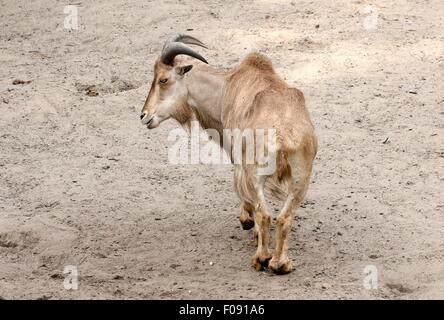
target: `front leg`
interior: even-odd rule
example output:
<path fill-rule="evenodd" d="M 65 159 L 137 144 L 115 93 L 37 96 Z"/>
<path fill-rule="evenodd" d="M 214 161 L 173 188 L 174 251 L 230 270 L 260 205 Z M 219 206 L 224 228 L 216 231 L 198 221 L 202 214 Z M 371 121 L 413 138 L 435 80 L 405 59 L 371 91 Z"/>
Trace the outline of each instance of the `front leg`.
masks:
<path fill-rule="evenodd" d="M 242 205 L 241 210 L 240 217 L 239 219 L 243 229 L 245 230 L 249 230 L 253 228 L 254 226 L 253 209 L 252 205 L 245 201 Z"/>
<path fill-rule="evenodd" d="M 258 247 L 258 226 L 256 225 L 255 224 L 254 220 L 253 207 L 250 203 L 246 202 L 244 202 L 241 207 L 241 212 L 239 220 L 240 220 L 243 229 L 245 230 L 249 230 L 253 228 L 253 242 L 254 246 Z"/>

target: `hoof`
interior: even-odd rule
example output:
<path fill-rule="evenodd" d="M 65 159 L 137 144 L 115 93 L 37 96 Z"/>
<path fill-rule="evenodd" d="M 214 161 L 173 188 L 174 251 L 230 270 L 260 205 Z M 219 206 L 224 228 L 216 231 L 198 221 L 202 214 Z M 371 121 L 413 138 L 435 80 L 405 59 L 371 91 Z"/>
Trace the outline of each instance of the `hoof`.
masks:
<path fill-rule="evenodd" d="M 268 267 L 269 262 L 271 259 L 271 255 L 256 255 L 258 254 L 254 255 L 251 261 L 252 266 L 257 270 L 259 271 L 263 270 Z"/>
<path fill-rule="evenodd" d="M 280 262 L 275 260 L 271 260 L 269 264 L 269 268 L 276 274 L 282 275 L 291 272 L 293 268 L 293 264 L 291 260 L 287 259 L 286 261 Z"/>
<path fill-rule="evenodd" d="M 249 230 L 253 228 L 254 226 L 254 220 L 250 218 L 249 218 L 245 220 L 240 220 L 243 230 Z"/>

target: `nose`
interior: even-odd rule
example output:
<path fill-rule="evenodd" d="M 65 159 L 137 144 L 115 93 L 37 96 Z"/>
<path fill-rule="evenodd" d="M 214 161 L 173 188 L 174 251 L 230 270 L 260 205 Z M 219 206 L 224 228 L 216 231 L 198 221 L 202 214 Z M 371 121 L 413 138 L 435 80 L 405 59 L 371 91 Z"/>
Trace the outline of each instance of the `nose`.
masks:
<path fill-rule="evenodd" d="M 143 119 L 146 115 L 148 113 L 144 112 L 140 115 L 140 119 L 143 120 Z"/>

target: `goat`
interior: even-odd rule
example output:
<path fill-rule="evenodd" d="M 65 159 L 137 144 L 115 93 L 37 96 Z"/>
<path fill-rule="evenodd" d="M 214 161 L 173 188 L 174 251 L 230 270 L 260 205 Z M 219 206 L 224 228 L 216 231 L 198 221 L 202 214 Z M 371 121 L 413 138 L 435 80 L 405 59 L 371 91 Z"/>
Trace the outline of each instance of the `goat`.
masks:
<path fill-rule="evenodd" d="M 177 120 L 183 127 L 189 127 L 191 122 L 197 120 L 203 129 L 213 128 L 223 136 L 223 129 L 274 129 L 276 133 L 276 170 L 271 174 L 264 175 L 258 174 L 259 163 L 250 164 L 242 163 L 234 165 L 234 188 L 242 202 L 240 220 L 243 228 L 247 230 L 253 228 L 253 240 L 258 249 L 251 260 L 251 265 L 259 271 L 268 267 L 278 274 L 284 274 L 292 271 L 292 262 L 288 256 L 288 238 L 295 212 L 305 197 L 309 184 L 313 163 L 317 150 L 317 139 L 306 107 L 303 93 L 297 89 L 291 88 L 276 74 L 270 61 L 265 56 L 254 53 L 247 56 L 236 68 L 229 70 L 222 70 L 211 67 L 201 55 L 185 44 L 192 44 L 207 48 L 200 40 L 187 35 L 177 35 L 168 39 L 164 44 L 160 58 L 154 63 L 154 78 L 140 116 L 143 125 L 150 129 L 154 129 L 162 122 L 170 118 Z M 271 215 L 266 206 L 265 191 L 270 191 L 272 196 L 285 201 L 276 221 L 276 241 L 274 255 L 269 250 Z"/>

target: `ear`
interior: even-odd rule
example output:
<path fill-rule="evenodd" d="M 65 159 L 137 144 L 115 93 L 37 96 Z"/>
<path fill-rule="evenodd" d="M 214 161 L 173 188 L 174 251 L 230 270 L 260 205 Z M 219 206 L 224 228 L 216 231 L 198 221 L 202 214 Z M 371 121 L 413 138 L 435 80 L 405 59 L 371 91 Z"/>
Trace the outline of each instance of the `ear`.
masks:
<path fill-rule="evenodd" d="M 183 75 L 188 72 L 192 69 L 193 65 L 185 65 L 187 66 L 176 67 L 176 71 L 179 75 Z"/>

